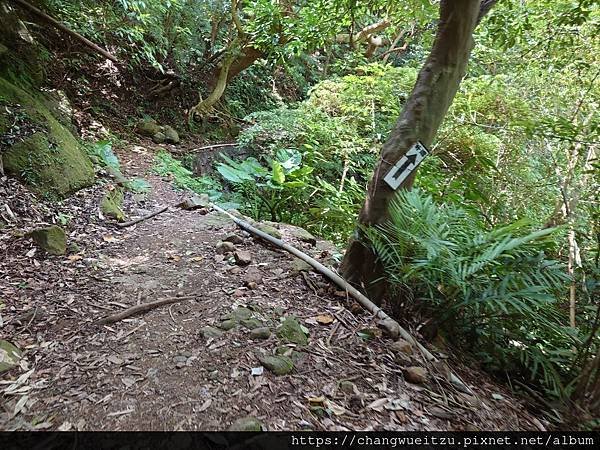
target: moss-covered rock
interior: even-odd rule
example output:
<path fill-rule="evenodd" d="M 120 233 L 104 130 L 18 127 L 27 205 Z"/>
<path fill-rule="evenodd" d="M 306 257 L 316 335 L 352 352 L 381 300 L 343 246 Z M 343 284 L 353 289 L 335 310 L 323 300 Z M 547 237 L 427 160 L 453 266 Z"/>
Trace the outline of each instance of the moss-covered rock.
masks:
<path fill-rule="evenodd" d="M 276 333 L 279 338 L 284 342 L 288 343 L 292 343 L 303 346 L 308 344 L 308 337 L 302 329 L 302 327 L 295 317 L 289 315 L 284 321 L 280 327 L 278 328 Z"/>
<path fill-rule="evenodd" d="M 286 356 L 271 356 L 267 355 L 265 356 L 260 356 L 259 359 L 262 365 L 272 372 L 276 375 L 285 375 L 290 373 L 294 369 L 294 365 L 292 359 Z"/>
<path fill-rule="evenodd" d="M 175 129 L 174 129 L 170 126 L 167 125 L 163 127 L 162 133 L 164 134 L 166 142 L 176 144 L 180 142 L 180 138 L 179 135 Z"/>
<path fill-rule="evenodd" d="M 106 216 L 117 220 L 118 221 L 123 221 L 125 218 L 122 208 L 124 197 L 124 191 L 120 188 L 115 188 L 117 189 L 110 190 L 106 193 L 101 203 L 101 209 L 102 213 Z"/>
<path fill-rule="evenodd" d="M 4 169 L 8 174 L 19 178 L 37 192 L 50 197 L 62 198 L 75 191 L 93 183 L 94 173 L 91 161 L 71 132 L 55 118 L 46 105 L 47 100 L 41 92 L 32 90 L 28 92 L 0 77 L 0 101 L 20 105 L 19 114 L 26 115 L 27 128 L 31 134 L 21 134 L 12 142 L 3 142 L 7 149 L 3 154 Z M 10 115 L 11 108 L 1 108 L 0 113 L 0 127 L 5 128 L 4 133 L 10 133 Z"/>
<path fill-rule="evenodd" d="M 140 134 L 144 136 L 151 137 L 151 138 L 158 133 L 162 131 L 156 120 L 150 118 L 146 118 L 139 121 L 136 126 L 136 131 Z"/>
<path fill-rule="evenodd" d="M 61 255 L 65 254 L 67 245 L 66 240 L 66 235 L 63 229 L 57 226 L 52 226 L 50 227 L 42 228 L 32 231 L 29 235 L 39 247 L 51 254 L 56 255 Z"/>

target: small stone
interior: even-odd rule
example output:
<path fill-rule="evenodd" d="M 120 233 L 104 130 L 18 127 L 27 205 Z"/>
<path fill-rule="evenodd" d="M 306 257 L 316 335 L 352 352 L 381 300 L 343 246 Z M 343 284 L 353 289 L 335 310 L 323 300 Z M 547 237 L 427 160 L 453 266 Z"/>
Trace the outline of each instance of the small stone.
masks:
<path fill-rule="evenodd" d="M 81 249 L 76 243 L 72 242 L 73 243 L 69 243 L 68 248 L 69 252 L 75 254 L 80 252 L 81 250 Z"/>
<path fill-rule="evenodd" d="M 278 229 L 273 226 L 269 225 L 265 223 L 255 223 L 254 226 L 259 230 L 277 239 L 281 239 L 282 238 L 282 234 L 281 233 Z"/>
<path fill-rule="evenodd" d="M 46 228 L 42 228 L 32 231 L 29 235 L 39 247 L 51 254 L 56 255 L 63 255 L 66 251 L 66 234 L 62 228 L 55 225 Z"/>
<path fill-rule="evenodd" d="M 271 334 L 271 330 L 267 327 L 259 327 L 251 330 L 250 334 L 250 338 L 254 340 L 262 340 L 267 339 L 269 338 Z"/>
<path fill-rule="evenodd" d="M 186 356 L 180 355 L 178 355 L 174 357 L 173 360 L 175 363 L 183 363 L 185 364 L 188 358 Z"/>
<path fill-rule="evenodd" d="M 312 246 L 316 246 L 317 240 L 311 233 L 304 229 L 300 227 L 288 225 L 286 226 L 289 230 L 291 235 L 300 241 L 305 242 Z"/>
<path fill-rule="evenodd" d="M 263 323 L 259 320 L 255 318 L 251 318 L 247 319 L 241 320 L 241 324 L 245 327 L 251 330 L 262 327 Z"/>
<path fill-rule="evenodd" d="M 262 424 L 259 420 L 251 416 L 238 419 L 229 427 L 228 431 L 262 431 Z"/>
<path fill-rule="evenodd" d="M 180 142 L 180 138 L 176 130 L 171 127 L 172 126 L 166 125 L 165 124 L 162 131 L 165 137 L 165 141 L 171 143 L 176 144 Z"/>
<path fill-rule="evenodd" d="M 294 273 L 307 272 L 313 270 L 312 266 L 310 265 L 306 262 L 305 261 L 298 258 L 294 258 L 292 265 L 292 270 Z"/>
<path fill-rule="evenodd" d="M 284 342 L 290 343 L 294 343 L 300 345 L 307 345 L 308 341 L 308 337 L 307 336 L 302 329 L 300 324 L 295 317 L 289 315 L 284 321 L 277 331 L 277 336 Z"/>
<path fill-rule="evenodd" d="M 413 351 L 413 349 L 412 344 L 411 344 L 407 341 L 403 339 L 398 339 L 390 345 L 390 349 L 396 354 L 402 353 L 408 355 L 412 355 Z"/>
<path fill-rule="evenodd" d="M 251 318 L 252 316 L 252 311 L 249 309 L 245 307 L 239 307 L 226 316 L 226 318 L 232 319 L 238 321 Z"/>
<path fill-rule="evenodd" d="M 259 359 L 262 365 L 268 369 L 276 375 L 284 375 L 290 373 L 294 367 L 292 359 L 286 356 L 260 356 Z"/>
<path fill-rule="evenodd" d="M 152 141 L 157 144 L 159 144 L 164 143 L 166 138 L 164 134 L 165 133 L 159 132 L 152 136 Z"/>
<path fill-rule="evenodd" d="M 229 320 L 225 320 L 218 325 L 219 328 L 223 330 L 228 331 L 236 327 L 237 326 L 237 322 L 235 320 L 227 319 Z"/>
<path fill-rule="evenodd" d="M 250 252 L 246 251 L 236 251 L 234 254 L 235 261 L 237 265 L 243 266 L 248 265 L 252 262 L 252 258 Z"/>
<path fill-rule="evenodd" d="M 250 282 L 246 283 L 246 285 L 248 288 L 253 290 L 258 288 L 258 286 L 256 282 Z"/>
<path fill-rule="evenodd" d="M 234 233 L 229 233 L 224 239 L 223 237 L 223 241 L 228 242 L 230 242 L 237 245 L 240 244 L 244 243 L 244 239 L 238 235 Z"/>
<path fill-rule="evenodd" d="M 229 253 L 235 251 L 235 247 L 233 243 L 227 241 L 223 242 L 224 241 L 219 241 L 215 246 L 217 254 L 222 254 Z"/>
<path fill-rule="evenodd" d="M 416 384 L 422 384 L 426 382 L 427 376 L 427 372 L 424 368 L 416 366 L 412 366 L 405 369 L 404 374 L 406 381 Z"/>
<path fill-rule="evenodd" d="M 244 276 L 244 283 L 249 287 L 249 283 L 254 283 L 256 285 L 261 284 L 263 280 L 263 276 L 261 271 L 256 267 L 249 267 Z"/>
<path fill-rule="evenodd" d="M 184 362 L 177 362 L 175 366 L 178 369 L 184 368 L 186 365 L 186 363 Z"/>
<path fill-rule="evenodd" d="M 205 339 L 212 338 L 220 337 L 223 333 L 224 332 L 214 327 L 208 326 L 207 326 L 200 329 L 200 332 Z"/>
<path fill-rule="evenodd" d="M 344 393 L 349 394 L 354 394 L 355 390 L 355 384 L 347 380 L 344 380 L 339 383 L 339 390 Z"/>

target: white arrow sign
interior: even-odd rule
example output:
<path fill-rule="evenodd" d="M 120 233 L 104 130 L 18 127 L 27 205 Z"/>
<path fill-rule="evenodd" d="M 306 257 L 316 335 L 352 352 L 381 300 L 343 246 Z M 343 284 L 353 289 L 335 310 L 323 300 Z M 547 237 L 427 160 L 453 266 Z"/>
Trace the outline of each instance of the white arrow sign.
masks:
<path fill-rule="evenodd" d="M 390 170 L 383 180 L 395 191 L 419 165 L 422 161 L 429 153 L 425 146 L 420 142 L 416 142 L 407 152 Z"/>

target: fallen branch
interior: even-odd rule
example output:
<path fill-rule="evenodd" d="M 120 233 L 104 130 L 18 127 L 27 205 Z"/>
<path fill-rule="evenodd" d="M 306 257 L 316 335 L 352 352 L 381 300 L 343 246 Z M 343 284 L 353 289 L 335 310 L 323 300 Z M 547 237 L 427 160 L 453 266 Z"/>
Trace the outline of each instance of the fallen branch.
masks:
<path fill-rule="evenodd" d="M 207 150 L 216 148 L 227 147 L 237 147 L 238 145 L 234 143 L 226 143 L 222 144 L 218 144 L 201 147 L 193 149 L 187 151 L 187 153 L 198 152 L 203 150 Z"/>
<path fill-rule="evenodd" d="M 125 228 L 131 226 L 160 214 L 168 210 L 169 206 L 165 206 L 158 210 L 141 217 L 127 222 L 121 223 L 117 223 L 117 226 L 121 228 Z"/>
<path fill-rule="evenodd" d="M 93 323 L 100 325 L 112 323 L 120 321 L 133 315 L 151 310 L 164 305 L 175 303 L 186 300 L 197 298 L 197 295 L 189 296 L 173 297 L 142 304 L 136 305 L 125 310 L 98 320 Z"/>
<path fill-rule="evenodd" d="M 422 345 L 407 331 L 396 321 L 389 316 L 380 308 L 372 302 L 364 295 L 340 276 L 313 258 L 307 255 L 301 251 L 266 233 L 256 228 L 216 205 L 212 204 L 210 206 L 216 210 L 226 215 L 230 218 L 241 228 L 296 256 L 310 265 L 320 273 L 324 275 L 348 293 L 362 305 L 367 310 L 380 319 L 379 325 L 394 339 L 401 337 L 416 347 L 429 362 L 434 363 L 440 361 Z M 450 382 L 462 391 L 473 395 L 471 391 L 460 378 L 450 371 L 448 371 L 448 378 Z"/>
<path fill-rule="evenodd" d="M 108 52 L 89 40 L 78 33 L 68 28 L 58 21 L 24 0 L 10 0 L 14 3 L 18 5 L 51 24 L 60 30 L 80 41 L 89 48 L 100 54 L 106 58 L 116 63 L 119 62 L 117 58 Z"/>

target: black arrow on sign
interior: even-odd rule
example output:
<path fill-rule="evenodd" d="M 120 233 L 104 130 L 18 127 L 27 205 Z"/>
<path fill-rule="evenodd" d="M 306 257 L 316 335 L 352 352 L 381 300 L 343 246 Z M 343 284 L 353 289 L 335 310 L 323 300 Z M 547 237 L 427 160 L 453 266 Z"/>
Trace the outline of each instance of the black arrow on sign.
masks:
<path fill-rule="evenodd" d="M 398 179 L 405 170 L 412 164 L 414 165 L 416 161 L 417 156 L 413 153 L 414 154 L 406 155 L 407 160 L 405 162 L 396 172 L 393 176 L 394 179 Z"/>

